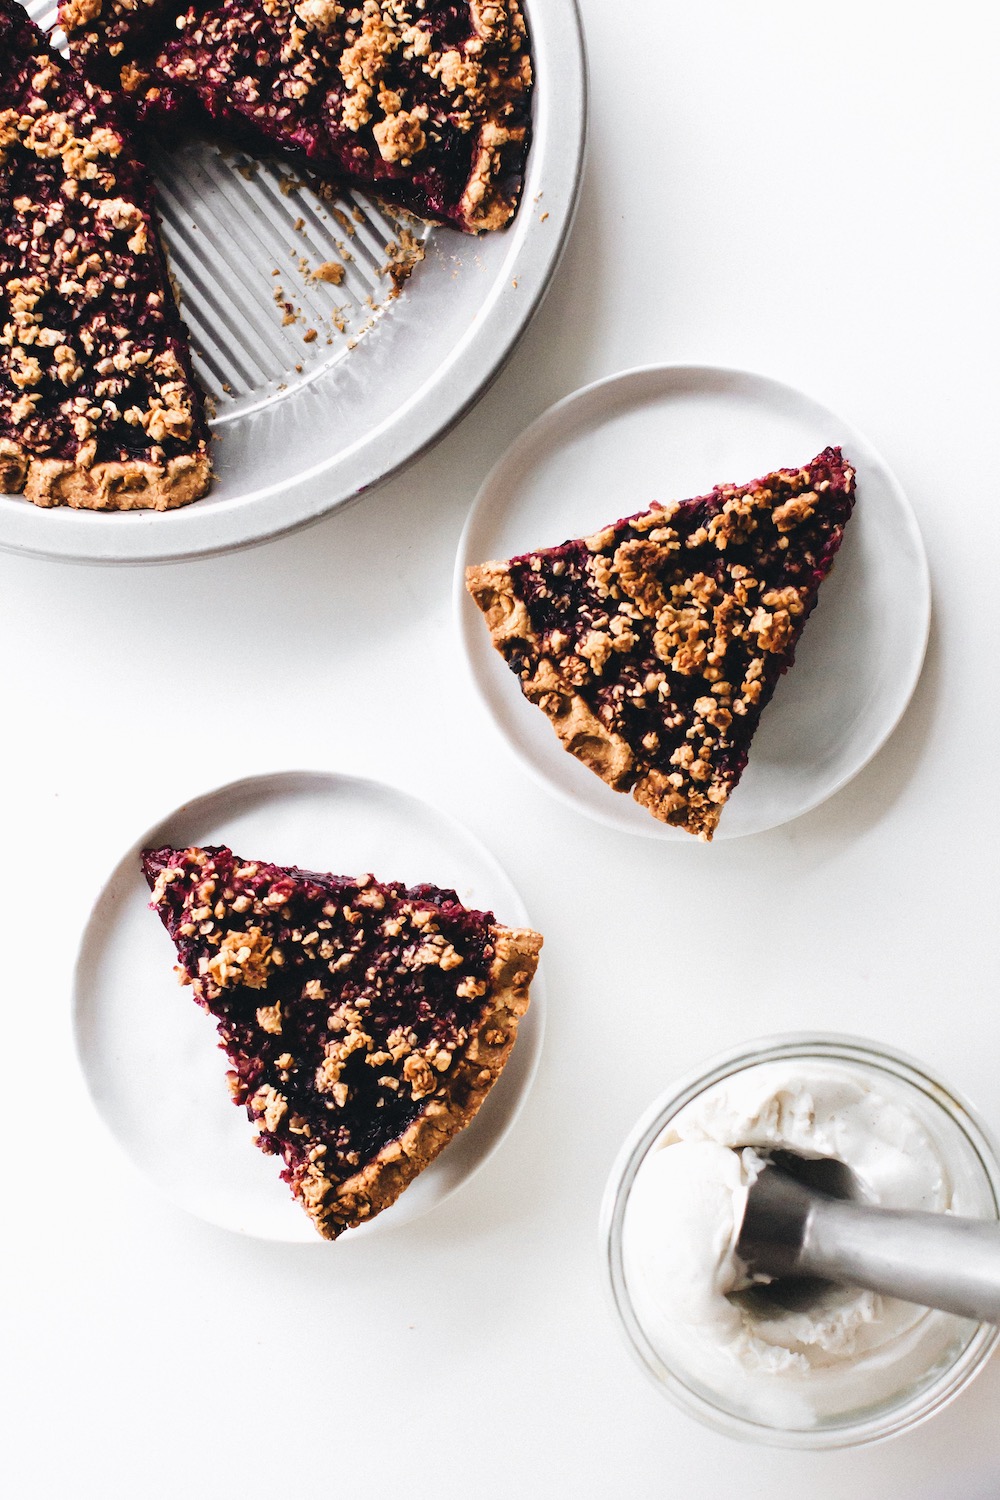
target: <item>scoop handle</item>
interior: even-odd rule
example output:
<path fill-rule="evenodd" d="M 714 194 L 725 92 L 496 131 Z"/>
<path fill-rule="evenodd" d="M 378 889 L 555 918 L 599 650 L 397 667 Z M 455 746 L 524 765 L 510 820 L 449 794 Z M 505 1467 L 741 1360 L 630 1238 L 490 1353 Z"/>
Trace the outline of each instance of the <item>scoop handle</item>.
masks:
<path fill-rule="evenodd" d="M 879 1209 L 844 1201 L 814 1198 L 807 1214 L 795 1274 L 824 1277 L 980 1321 L 1000 1324 L 1000 1224 L 939 1213 Z"/>

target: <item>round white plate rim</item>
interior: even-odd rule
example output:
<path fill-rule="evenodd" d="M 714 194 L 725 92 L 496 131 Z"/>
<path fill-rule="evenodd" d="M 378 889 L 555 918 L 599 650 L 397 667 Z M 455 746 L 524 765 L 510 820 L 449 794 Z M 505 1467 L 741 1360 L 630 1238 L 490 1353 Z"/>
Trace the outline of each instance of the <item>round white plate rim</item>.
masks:
<path fill-rule="evenodd" d="M 103 879 L 83 922 L 73 967 L 71 991 L 72 1034 L 77 1065 L 94 1112 L 118 1150 L 163 1197 L 188 1214 L 245 1237 L 286 1244 L 329 1244 L 310 1231 L 303 1216 L 303 1229 L 294 1236 L 250 1230 L 191 1206 L 183 1197 L 152 1176 L 116 1128 L 96 1092 L 87 1062 L 84 1022 L 88 965 L 97 968 L 101 951 L 109 947 L 114 920 L 103 916 L 120 873 L 127 868 L 137 870 L 142 849 L 152 847 L 168 826 L 178 818 L 197 816 L 199 809 L 247 789 L 265 798 L 269 788 L 275 791 L 298 782 L 320 782 L 364 788 L 417 805 L 424 813 L 429 813 L 479 859 L 506 890 L 510 908 L 507 925 L 531 926 L 521 895 L 498 860 L 481 840 L 452 814 L 393 783 L 347 771 L 284 768 L 239 777 L 193 794 L 152 823 L 118 858 Z M 506 1119 L 493 1130 L 492 1139 L 461 1177 L 447 1185 L 417 1213 L 393 1217 L 393 1204 L 370 1223 L 354 1228 L 346 1238 L 347 1242 L 395 1230 L 424 1217 L 470 1182 L 500 1148 L 515 1125 L 534 1084 L 544 1044 L 546 1012 L 544 976 L 541 964 L 532 982 L 531 1005 L 518 1030 L 520 1081 L 517 1094 L 509 1101 Z M 476 1131 L 479 1115 L 465 1128 L 464 1135 Z M 433 1175 L 436 1161 L 424 1169 L 423 1178 Z M 248 1136 L 247 1149 L 254 1149 Z"/>
<path fill-rule="evenodd" d="M 472 504 L 460 537 L 453 582 L 453 598 L 457 629 L 468 674 L 485 711 L 511 751 L 533 780 L 573 809 L 605 827 L 667 842 L 695 844 L 691 837 L 650 817 L 641 825 L 626 824 L 618 815 L 614 800 L 604 810 L 581 801 L 570 788 L 548 775 L 507 731 L 507 727 L 494 712 L 489 692 L 477 667 L 483 639 L 482 617 L 465 588 L 465 568 L 483 558 L 469 556 L 469 543 L 482 511 L 510 468 L 516 470 L 526 452 L 560 428 L 572 410 L 604 389 L 660 378 L 678 383 L 723 381 L 733 385 L 744 384 L 799 403 L 835 421 L 846 445 L 880 471 L 911 545 L 914 569 L 914 616 L 917 622 L 907 669 L 896 677 L 897 694 L 863 754 L 807 802 L 762 828 L 745 833 L 727 831 L 724 818 L 714 836 L 715 844 L 771 831 L 813 811 L 855 778 L 882 748 L 900 722 L 920 678 L 930 633 L 932 599 L 929 564 L 916 515 L 897 477 L 874 445 L 858 428 L 802 390 L 775 377 L 741 367 L 688 362 L 656 362 L 631 367 L 598 378 L 573 391 L 546 409 L 519 435 L 491 469 Z M 608 789 L 609 799 L 627 796 Z"/>
<path fill-rule="evenodd" d="M 240 550 L 295 531 L 353 502 L 409 465 L 447 434 L 493 383 L 540 307 L 563 254 L 575 214 L 586 151 L 588 79 L 584 34 L 577 0 L 548 0 L 528 13 L 535 50 L 546 57 L 534 95 L 535 122 L 522 195 L 522 210 L 504 234 L 511 236 L 511 248 L 495 278 L 492 291 L 469 330 L 433 375 L 399 408 L 396 417 L 332 455 L 327 462 L 289 482 L 247 494 L 220 507 L 199 510 L 197 503 L 168 512 L 95 512 L 62 507 L 44 509 L 12 496 L 0 519 L 0 549 L 24 555 L 81 563 L 163 563 Z M 526 212 L 538 191 L 546 192 L 546 218 Z M 386 442 L 387 427 L 395 440 Z"/>

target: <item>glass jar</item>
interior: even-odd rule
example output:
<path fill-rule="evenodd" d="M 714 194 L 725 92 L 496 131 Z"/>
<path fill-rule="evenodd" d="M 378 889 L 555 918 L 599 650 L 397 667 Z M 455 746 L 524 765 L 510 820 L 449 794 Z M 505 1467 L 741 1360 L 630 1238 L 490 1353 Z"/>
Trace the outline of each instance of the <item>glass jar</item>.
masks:
<path fill-rule="evenodd" d="M 926 1316 L 925 1333 L 904 1359 L 889 1337 L 874 1380 L 859 1366 L 854 1380 L 850 1356 L 840 1356 L 845 1375 L 837 1398 L 823 1397 L 828 1410 L 809 1412 L 811 1369 L 784 1380 L 797 1396 L 791 1415 L 776 1395 L 775 1376 L 756 1368 L 749 1383 L 738 1366 L 735 1382 L 713 1381 L 685 1351 L 684 1338 L 674 1344 L 649 1310 L 641 1278 L 630 1263 L 627 1222 L 630 1193 L 642 1163 L 670 1137 L 672 1122 L 707 1092 L 762 1064 L 805 1065 L 815 1078 L 824 1067 L 835 1080 L 846 1070 L 876 1100 L 885 1100 L 911 1114 L 934 1145 L 950 1182 L 960 1185 L 954 1212 L 983 1219 L 1000 1219 L 1000 1162 L 994 1142 L 968 1105 L 917 1062 L 881 1044 L 834 1034 L 795 1034 L 744 1043 L 672 1085 L 641 1118 L 622 1147 L 608 1183 L 601 1212 L 601 1246 L 613 1306 L 632 1351 L 662 1392 L 687 1412 L 730 1436 L 784 1447 L 818 1449 L 854 1446 L 881 1440 L 913 1427 L 952 1400 L 982 1367 L 1000 1336 L 998 1328 L 936 1312 L 913 1315 L 915 1324 Z M 884 1310 L 901 1304 L 875 1301 Z M 739 1146 L 764 1143 L 741 1139 Z M 864 1387 L 878 1386 L 874 1398 Z"/>

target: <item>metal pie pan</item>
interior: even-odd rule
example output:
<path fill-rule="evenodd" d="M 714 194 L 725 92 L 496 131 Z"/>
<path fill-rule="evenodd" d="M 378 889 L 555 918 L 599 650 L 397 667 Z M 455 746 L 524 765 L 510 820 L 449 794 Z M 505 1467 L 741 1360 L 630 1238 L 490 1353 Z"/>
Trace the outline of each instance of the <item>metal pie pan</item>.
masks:
<path fill-rule="evenodd" d="M 87 562 L 161 562 L 235 550 L 304 526 L 351 502 L 415 458 L 450 429 L 494 379 L 544 297 L 569 233 L 581 175 L 586 131 L 586 61 L 576 0 L 527 0 L 536 74 L 532 141 L 521 208 L 509 229 L 479 238 L 398 218 L 359 194 L 322 203 L 279 162 L 260 163 L 200 141 L 154 161 L 164 230 L 202 380 L 212 399 L 215 483 L 207 497 L 175 512 L 100 513 L 35 507 L 19 496 L 0 496 L 0 547 L 24 554 Z M 397 297 L 387 267 L 405 232 L 422 243 L 424 256 Z M 345 267 L 339 286 L 316 280 L 314 270 L 332 259 Z M 55 20 L 50 0 L 28 7 L 43 27 Z"/>

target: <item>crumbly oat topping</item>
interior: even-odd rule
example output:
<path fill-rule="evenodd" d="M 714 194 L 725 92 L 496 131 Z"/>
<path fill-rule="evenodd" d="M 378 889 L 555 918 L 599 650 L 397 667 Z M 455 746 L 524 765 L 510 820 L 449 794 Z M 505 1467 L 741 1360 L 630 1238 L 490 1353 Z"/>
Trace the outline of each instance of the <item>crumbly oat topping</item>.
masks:
<path fill-rule="evenodd" d="M 230 1092 L 258 1127 L 257 1145 L 284 1158 L 283 1178 L 328 1238 L 384 1207 L 476 1111 L 506 1061 L 524 1010 L 541 940 L 531 932 L 511 933 L 488 914 L 463 907 L 454 892 L 427 886 L 381 885 L 368 875 L 353 879 L 240 861 L 226 848 L 163 849 L 146 852 L 143 862 L 153 903 L 177 947 L 180 978 L 214 1017 L 230 1061 Z"/>
<path fill-rule="evenodd" d="M 337 261 L 330 260 L 319 264 L 311 274 L 315 280 L 332 285 L 339 285 L 343 282 L 345 274 L 345 266 Z"/>
<path fill-rule="evenodd" d="M 222 936 L 217 950 L 204 956 L 202 973 L 210 977 L 213 983 L 220 988 L 241 985 L 257 990 L 266 987 L 271 966 L 272 939 L 258 927 L 252 927 L 244 931 L 228 931 Z M 266 1026 L 258 1014 L 258 1022 L 267 1030 L 280 1031 L 280 1004 L 271 1008 Z M 225 914 L 225 902 L 221 902 L 222 913 L 214 912 L 217 917 Z"/>
<path fill-rule="evenodd" d="M 697 499 L 655 506 L 584 539 L 469 570 L 468 586 L 526 696 L 546 712 L 565 746 L 617 790 L 629 791 L 657 817 L 708 840 L 745 766 L 753 734 L 780 675 L 792 664 L 796 643 L 839 545 L 854 502 L 854 474 L 837 448 L 829 448 L 803 469 L 778 471 L 746 486 L 725 485 Z"/>
<path fill-rule="evenodd" d="M 110 97 L 67 66 L 12 0 L 0 0 L 0 386 L 0 489 L 19 492 L 39 505 L 67 504 L 95 508 L 167 507 L 193 499 L 208 487 L 209 467 L 202 399 L 194 381 L 182 326 L 173 301 L 153 216 L 153 191 L 148 175 L 134 155 Z"/>
<path fill-rule="evenodd" d="M 532 72 L 527 33 L 518 0 L 358 0 L 355 4 L 324 0 L 198 0 L 187 8 L 173 0 L 65 0 L 59 13 L 73 52 L 99 82 L 121 84 L 134 99 L 141 116 L 152 124 L 210 116 L 217 126 L 233 126 L 245 143 L 293 150 L 319 179 L 373 189 L 401 206 L 474 232 L 503 227 L 516 211 L 528 142 Z"/>

